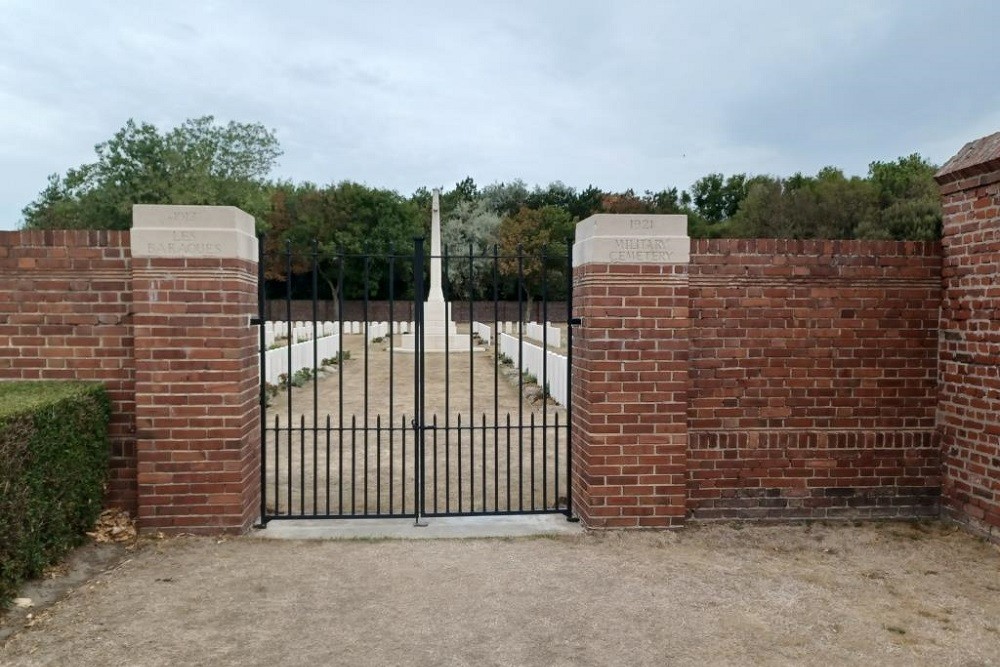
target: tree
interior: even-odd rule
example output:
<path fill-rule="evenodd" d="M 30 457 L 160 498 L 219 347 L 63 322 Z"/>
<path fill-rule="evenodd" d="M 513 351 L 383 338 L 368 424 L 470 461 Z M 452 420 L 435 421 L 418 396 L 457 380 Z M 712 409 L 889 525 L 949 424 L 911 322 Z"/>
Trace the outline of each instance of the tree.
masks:
<path fill-rule="evenodd" d="M 494 266 L 493 252 L 498 242 L 500 218 L 483 199 L 475 202 L 464 200 L 442 223 L 442 249 L 447 255 L 446 269 L 450 298 L 466 299 L 476 296 L 492 296 L 492 285 Z M 470 251 L 472 255 L 471 267 L 469 262 Z"/>
<path fill-rule="evenodd" d="M 477 200 L 479 193 L 477 185 L 471 177 L 467 177 L 455 185 L 451 191 L 443 191 L 440 197 L 441 213 L 443 217 L 454 211 L 462 202 L 469 202 Z M 411 199 L 418 201 L 420 207 L 430 210 L 431 200 L 431 193 L 425 188 L 420 188 Z"/>
<path fill-rule="evenodd" d="M 695 207 L 700 215 L 709 223 L 715 223 L 722 222 L 732 217 L 737 213 L 740 204 L 747 195 L 748 178 L 746 174 L 735 174 L 726 178 L 720 173 L 713 173 L 699 179 L 691 186 L 691 197 Z"/>
<path fill-rule="evenodd" d="M 855 238 L 857 230 L 875 215 L 876 207 L 874 192 L 869 182 L 858 177 L 846 178 L 840 169 L 826 167 L 818 172 L 817 177 L 808 177 L 798 174 L 786 180 L 770 177 L 756 177 L 748 181 L 748 192 L 733 220 L 733 226 L 741 235 L 758 238 L 833 238 L 846 239 Z"/>
<path fill-rule="evenodd" d="M 681 203 L 680 196 L 676 187 L 655 192 L 647 190 L 643 195 L 643 199 L 648 202 L 653 213 L 660 214 L 679 214 L 685 212 L 685 208 Z"/>
<path fill-rule="evenodd" d="M 781 179 L 774 177 L 758 177 L 750 185 L 746 196 L 735 219 L 735 225 L 740 231 L 740 235 L 752 238 L 783 238 L 794 237 L 796 231 L 791 220 L 786 212 L 785 185 Z"/>
<path fill-rule="evenodd" d="M 603 196 L 601 202 L 601 212 L 617 214 L 644 213 L 652 213 L 652 207 L 649 201 L 637 196 L 633 189 L 629 189 L 621 193 L 608 193 Z"/>
<path fill-rule="evenodd" d="M 590 184 L 586 189 L 580 192 L 570 207 L 569 212 L 575 220 L 582 220 L 601 211 L 601 203 L 605 194 L 602 190 Z"/>
<path fill-rule="evenodd" d="M 423 232 L 423 212 L 394 192 L 345 181 L 322 189 L 308 183 L 298 186 L 283 184 L 274 189 L 265 222 L 268 229 L 265 244 L 265 273 L 268 279 L 283 281 L 288 279 L 288 247 L 292 250 L 292 281 L 299 280 L 312 272 L 313 251 L 316 258 L 317 277 L 329 291 L 329 296 L 335 303 L 342 292 L 344 298 L 386 297 L 391 289 L 395 298 L 412 296 L 412 239 Z"/>
<path fill-rule="evenodd" d="M 869 180 L 875 189 L 879 207 L 878 214 L 858 230 L 859 238 L 910 240 L 932 240 L 940 237 L 942 214 L 938 190 L 934 177 L 936 167 L 922 158 L 919 154 L 912 154 L 887 163 L 873 161 L 869 166 Z"/>
<path fill-rule="evenodd" d="M 539 209 L 521 208 L 515 215 L 504 217 L 499 226 L 500 271 L 506 277 L 517 281 L 517 288 L 527 300 L 529 313 L 534 297 L 562 298 L 564 294 L 566 254 L 574 232 L 574 222 L 570 214 L 557 206 L 546 206 Z"/>
<path fill-rule="evenodd" d="M 492 184 L 484 187 L 481 191 L 480 196 L 485 201 L 488 208 L 502 217 L 514 215 L 526 204 L 529 194 L 527 187 L 522 180 L 518 179 L 508 184 L 502 183 Z"/>
<path fill-rule="evenodd" d="M 556 181 L 549 184 L 545 190 L 537 185 L 524 201 L 527 207 L 536 209 L 548 206 L 554 206 L 569 212 L 577 202 L 577 194 L 574 188 L 566 185 L 560 181 Z"/>
<path fill-rule="evenodd" d="M 162 135 L 154 125 L 130 120 L 108 140 L 95 146 L 96 161 L 69 169 L 63 177 L 53 174 L 38 198 L 23 209 L 26 228 L 99 228 L 130 229 L 133 204 L 204 204 L 237 206 L 258 217 L 268 208 L 269 194 L 265 179 L 282 153 L 274 133 L 261 125 L 232 122 L 221 126 L 210 116 L 188 120 Z"/>

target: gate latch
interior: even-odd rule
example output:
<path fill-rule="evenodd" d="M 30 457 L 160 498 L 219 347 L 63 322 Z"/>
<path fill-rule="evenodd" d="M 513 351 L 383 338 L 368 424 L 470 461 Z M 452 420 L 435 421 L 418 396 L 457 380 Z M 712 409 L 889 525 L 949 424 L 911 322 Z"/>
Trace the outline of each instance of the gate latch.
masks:
<path fill-rule="evenodd" d="M 418 426 L 416 420 L 412 418 L 411 423 L 411 427 L 415 430 L 433 431 L 438 428 L 434 425 L 425 425 L 421 427 Z"/>
<path fill-rule="evenodd" d="M 577 317 L 573 317 L 572 319 L 571 317 L 569 324 L 572 326 L 581 326 L 582 324 L 582 318 Z"/>

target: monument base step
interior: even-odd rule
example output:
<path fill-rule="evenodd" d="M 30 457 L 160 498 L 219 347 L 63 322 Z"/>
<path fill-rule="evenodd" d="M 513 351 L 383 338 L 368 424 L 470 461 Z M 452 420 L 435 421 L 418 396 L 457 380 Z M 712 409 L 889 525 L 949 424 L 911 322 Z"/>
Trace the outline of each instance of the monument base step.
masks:
<path fill-rule="evenodd" d="M 477 347 L 467 334 L 434 334 L 424 333 L 424 352 L 445 352 L 447 343 L 447 353 L 458 352 L 483 351 L 485 347 Z M 395 347 L 395 351 L 413 353 L 416 339 L 413 334 L 399 336 L 399 346 Z"/>

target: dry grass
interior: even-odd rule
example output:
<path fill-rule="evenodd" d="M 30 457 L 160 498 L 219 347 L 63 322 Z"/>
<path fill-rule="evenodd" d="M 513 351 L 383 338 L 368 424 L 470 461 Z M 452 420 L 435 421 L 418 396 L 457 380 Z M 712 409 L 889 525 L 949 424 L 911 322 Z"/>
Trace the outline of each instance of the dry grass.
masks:
<path fill-rule="evenodd" d="M 281 542 L 243 538 L 233 540 L 173 539 L 147 545 L 127 563 L 87 584 L 47 613 L 44 621 L 16 636 L 0 653 L 0 665 L 273 665 L 277 664 L 692 665 L 991 665 L 1000 661 L 1000 551 L 947 525 L 887 523 L 858 525 L 702 526 L 669 533 L 602 533 L 571 537 L 505 540 Z"/>

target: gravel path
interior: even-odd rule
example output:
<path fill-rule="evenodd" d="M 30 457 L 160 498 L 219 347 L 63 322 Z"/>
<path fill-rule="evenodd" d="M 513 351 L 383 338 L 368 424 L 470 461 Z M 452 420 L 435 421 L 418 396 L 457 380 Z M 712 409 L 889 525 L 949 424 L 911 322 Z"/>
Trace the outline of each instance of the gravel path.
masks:
<path fill-rule="evenodd" d="M 949 526 L 892 523 L 860 526 L 700 526 L 673 533 L 615 533 L 544 539 L 401 541 L 278 542 L 253 539 L 178 538 L 150 544 L 42 614 L 41 621 L 15 635 L 0 652 L 2 665 L 620 665 L 987 665 L 1000 663 L 1000 551 Z"/>

